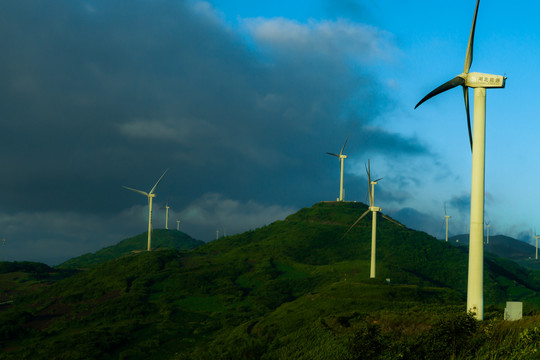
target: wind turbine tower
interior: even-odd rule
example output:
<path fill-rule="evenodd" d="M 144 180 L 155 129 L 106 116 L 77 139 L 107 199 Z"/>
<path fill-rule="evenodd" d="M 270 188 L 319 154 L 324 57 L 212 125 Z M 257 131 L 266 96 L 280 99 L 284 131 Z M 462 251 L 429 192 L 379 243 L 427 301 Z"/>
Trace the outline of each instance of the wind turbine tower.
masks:
<path fill-rule="evenodd" d="M 446 229 L 446 233 L 445 238 L 447 243 L 448 241 L 448 226 L 449 218 L 451 218 L 451 216 L 447 215 L 446 210 L 446 204 L 445 206 L 445 213 Z"/>
<path fill-rule="evenodd" d="M 490 223 L 488 223 L 490 222 L 486 223 L 487 233 L 486 244 L 489 245 L 489 239 L 490 227 Z"/>
<path fill-rule="evenodd" d="M 147 196 L 148 200 L 149 209 L 148 232 L 148 234 L 147 251 L 151 251 L 151 241 L 152 219 L 152 201 L 155 196 L 154 191 L 158 184 L 167 172 L 168 170 L 167 168 L 165 171 L 158 180 L 148 193 L 140 190 L 135 189 L 124 186 L 123 187 L 128 190 L 138 193 L 142 195 Z"/>
<path fill-rule="evenodd" d="M 368 209 L 355 221 L 343 236 L 342 238 L 346 236 L 352 229 L 357 224 L 371 211 L 372 213 L 372 232 L 371 255 L 370 274 L 370 278 L 375 278 L 376 274 L 376 237 L 377 217 L 377 213 L 381 211 L 381 208 L 374 205 L 374 192 L 375 186 L 382 178 L 377 179 L 372 181 L 370 171 L 370 164 L 368 159 L 368 163 L 366 166 L 366 170 L 368 178 L 368 182 L 369 198 L 370 205 Z M 402 227 L 402 225 L 398 223 L 392 219 L 383 214 L 380 215 L 384 218 Z"/>
<path fill-rule="evenodd" d="M 326 153 L 333 156 L 338 157 L 338 158 L 340 162 L 340 194 L 338 200 L 340 202 L 344 200 L 343 178 L 344 170 L 344 161 L 347 157 L 347 155 L 344 155 L 343 152 L 349 136 L 348 136 L 345 141 L 341 150 L 339 154 L 337 154 L 328 152 Z"/>
<path fill-rule="evenodd" d="M 506 76 L 477 73 L 469 73 L 473 58 L 473 45 L 477 15 L 480 0 L 477 0 L 472 26 L 467 49 L 463 73 L 435 89 L 425 96 L 415 107 L 416 108 L 425 101 L 441 93 L 459 85 L 463 86 L 463 91 L 468 124 L 469 136 L 472 152 L 471 202 L 470 217 L 469 262 L 468 273 L 467 304 L 467 312 L 473 312 L 477 320 L 483 320 L 483 239 L 485 180 L 485 132 L 486 88 L 505 88 Z M 468 89 L 469 87 L 474 88 L 473 133 L 471 129 Z"/>
<path fill-rule="evenodd" d="M 177 222 L 177 231 L 180 231 L 180 220 L 175 221 Z"/>
<path fill-rule="evenodd" d="M 538 240 L 540 237 L 540 235 L 537 235 L 535 230 L 536 247 L 535 254 L 535 259 L 538 260 Z"/>
<path fill-rule="evenodd" d="M 169 210 L 170 208 L 167 201 L 166 206 L 166 216 L 165 229 L 168 229 L 168 224 Z"/>

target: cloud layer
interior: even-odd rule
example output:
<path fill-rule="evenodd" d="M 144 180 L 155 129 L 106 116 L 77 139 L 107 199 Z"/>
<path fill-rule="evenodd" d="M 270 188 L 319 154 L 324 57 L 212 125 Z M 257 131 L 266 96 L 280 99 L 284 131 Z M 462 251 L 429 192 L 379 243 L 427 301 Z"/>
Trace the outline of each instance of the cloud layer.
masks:
<path fill-rule="evenodd" d="M 173 198 L 178 214 L 202 236 L 204 227 L 226 226 L 231 231 L 242 231 L 285 216 L 288 211 L 337 197 L 338 167 L 324 152 L 338 149 L 348 134 L 352 134 L 348 147 L 349 154 L 386 153 L 415 157 L 429 152 L 416 138 L 406 137 L 387 129 L 376 120 L 392 106 L 392 99 L 372 70 L 379 62 L 392 61 L 398 55 L 391 34 L 371 26 L 346 20 L 300 22 L 282 18 L 242 18 L 240 29 L 232 29 L 208 3 L 166 0 L 152 1 L 134 0 L 127 6 L 105 0 L 41 2 L 0 2 L 0 45 L 3 50 L 0 60 L 0 134 L 0 159 L 4 170 L 0 185 L 6 191 L 0 203 L 0 211 L 16 225 L 36 213 L 48 220 L 25 231 L 10 231 L 8 236 L 20 244 L 42 241 L 59 248 L 52 232 L 74 245 L 72 249 L 89 249 L 88 239 L 111 239 L 137 230 L 125 215 L 144 206 L 144 200 L 122 189 L 121 185 L 143 189 L 150 188 L 164 168 L 172 168 L 157 190 L 157 204 Z M 350 178 L 348 198 L 363 198 L 363 177 Z M 376 146 L 382 141 L 389 145 L 383 150 Z"/>

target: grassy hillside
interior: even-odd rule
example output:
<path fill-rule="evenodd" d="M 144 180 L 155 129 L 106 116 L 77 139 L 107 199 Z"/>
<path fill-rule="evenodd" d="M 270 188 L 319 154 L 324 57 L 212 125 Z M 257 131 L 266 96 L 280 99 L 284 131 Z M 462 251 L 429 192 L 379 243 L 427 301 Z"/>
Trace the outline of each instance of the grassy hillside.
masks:
<path fill-rule="evenodd" d="M 135 251 L 146 250 L 148 233 L 146 232 L 139 235 L 124 240 L 115 245 L 104 248 L 94 253 L 88 253 L 71 259 L 55 267 L 59 269 L 89 268 L 131 253 Z M 174 230 L 158 229 L 152 230 L 152 249 L 160 249 L 164 248 L 182 250 L 189 250 L 204 244 L 204 241 L 196 240 L 182 232 Z"/>
<path fill-rule="evenodd" d="M 500 350 L 497 345 L 491 350 L 478 345 L 491 341 L 486 336 L 501 337 L 498 344 L 508 352 L 495 358 L 508 358 L 525 329 L 533 328 L 531 322 L 508 328 L 493 320 L 489 329 L 464 315 L 467 260 L 466 250 L 439 241 L 426 234 L 402 227 L 380 218 L 378 224 L 377 257 L 377 279 L 368 279 L 371 237 L 371 218 L 366 218 L 344 238 L 345 231 L 367 207 L 359 203 L 320 203 L 262 228 L 215 241 L 186 252 L 167 249 L 149 252 L 131 253 L 59 281 L 32 294 L 18 296 L 13 304 L 0 308 L 0 359 L 37 359 L 54 358 L 77 359 L 286 359 L 293 358 L 316 359 L 435 358 L 471 358 Z M 531 273 L 512 262 L 494 257 L 486 257 L 485 288 L 486 318 L 502 316 L 502 306 L 507 299 L 526 301 L 524 310 L 529 314 L 537 308 L 539 284 Z M 537 333 L 528 333 L 533 342 Z M 525 342 L 520 349 L 527 349 Z"/>

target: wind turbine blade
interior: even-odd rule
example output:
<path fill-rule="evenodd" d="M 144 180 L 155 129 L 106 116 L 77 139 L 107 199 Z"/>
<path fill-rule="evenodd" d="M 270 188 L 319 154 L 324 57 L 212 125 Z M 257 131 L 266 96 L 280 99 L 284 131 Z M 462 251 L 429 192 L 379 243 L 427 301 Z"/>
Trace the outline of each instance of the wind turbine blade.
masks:
<path fill-rule="evenodd" d="M 168 167 L 158 180 L 150 191 L 149 194 L 153 194 L 154 191 L 156 187 L 161 180 L 167 172 L 169 170 Z"/>
<path fill-rule="evenodd" d="M 145 196 L 148 196 L 149 194 L 143 191 L 142 191 L 128 187 L 124 186 L 121 186 L 124 188 L 131 191 L 141 194 Z"/>
<path fill-rule="evenodd" d="M 467 49 L 466 57 L 464 67 L 464 73 L 468 75 L 473 59 L 473 47 L 475 31 L 476 22 L 479 5 L 480 0 L 478 0 L 476 6 L 475 12 L 472 25 L 470 36 Z"/>
<path fill-rule="evenodd" d="M 347 142 L 350 135 L 348 135 L 341 150 L 339 155 L 342 155 Z"/>
<path fill-rule="evenodd" d="M 383 179 L 384 178 L 379 178 L 375 180 L 373 181 L 376 182 L 377 182 Z"/>
<path fill-rule="evenodd" d="M 342 237 L 342 240 L 354 227 L 355 226 L 371 211 L 369 209 L 365 211 L 351 226 Z"/>
<path fill-rule="evenodd" d="M 455 87 L 459 85 L 464 85 L 465 83 L 465 79 L 459 76 L 458 76 L 443 84 L 432 91 L 425 96 L 415 107 L 415 109 L 419 106 L 424 102 L 433 97 L 439 94 Z"/>
<path fill-rule="evenodd" d="M 327 154 L 334 156 L 339 158 L 339 155 L 334 153 L 327 152 Z"/>
<path fill-rule="evenodd" d="M 370 161 L 368 158 L 368 162 L 366 166 L 366 163 L 365 166 L 368 178 L 368 189 L 370 206 L 373 206 L 373 202 L 371 186 L 370 167 Z"/>
<path fill-rule="evenodd" d="M 446 203 L 444 203 L 444 210 L 445 218 L 447 214 L 446 207 Z"/>
<path fill-rule="evenodd" d="M 468 132 L 469 136 L 471 151 L 472 151 L 473 146 L 473 142 L 471 124 L 470 113 L 469 102 L 468 87 L 464 86 L 463 85 L 463 90 L 467 120 Z"/>
<path fill-rule="evenodd" d="M 402 227 L 404 227 L 404 225 L 387 216 L 383 214 L 382 215 L 381 213 L 382 217 L 391 222 Z"/>

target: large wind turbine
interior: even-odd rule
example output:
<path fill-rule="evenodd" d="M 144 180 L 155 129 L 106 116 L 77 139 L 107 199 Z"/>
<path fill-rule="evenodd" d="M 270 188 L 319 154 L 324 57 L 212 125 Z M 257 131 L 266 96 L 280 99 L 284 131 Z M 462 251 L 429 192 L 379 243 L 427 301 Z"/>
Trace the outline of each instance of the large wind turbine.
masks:
<path fill-rule="evenodd" d="M 343 154 L 343 152 L 349 136 L 347 136 L 347 137 L 339 154 L 338 154 L 327 152 L 327 154 L 338 157 L 340 164 L 340 193 L 338 201 L 343 201 L 344 196 L 343 191 L 343 181 L 344 165 L 344 161 L 347 157 L 347 156 Z"/>
<path fill-rule="evenodd" d="M 148 233 L 148 236 L 147 251 L 151 251 L 151 239 L 152 221 L 151 223 L 152 217 L 152 200 L 155 196 L 154 191 L 156 187 L 166 173 L 167 173 L 168 169 L 165 170 L 165 171 L 154 185 L 149 192 L 146 192 L 139 190 L 123 186 L 124 188 L 146 196 L 147 196 L 148 200 L 149 208 Z"/>
<path fill-rule="evenodd" d="M 472 153 L 472 167 L 470 225 L 469 258 L 467 301 L 467 312 L 473 312 L 478 320 L 483 320 L 483 236 L 484 206 L 485 148 L 485 122 L 486 88 L 504 88 L 506 77 L 498 75 L 479 73 L 469 73 L 473 58 L 473 47 L 475 28 L 479 4 L 478 0 L 476 6 L 467 49 L 463 73 L 427 94 L 415 107 L 416 108 L 425 101 L 445 91 L 460 85 L 463 89 L 470 141 Z M 470 87 L 474 88 L 474 101 L 473 118 L 474 130 L 471 134 L 468 89 Z"/>
<path fill-rule="evenodd" d="M 374 187 L 382 178 L 377 179 L 372 181 L 370 171 L 370 164 L 368 159 L 368 164 L 365 166 L 368 178 L 368 182 L 369 200 L 370 205 L 368 209 L 355 221 L 343 236 L 344 237 L 351 231 L 353 227 L 357 225 L 371 210 L 372 214 L 372 234 L 371 255 L 370 274 L 370 278 L 375 278 L 376 271 L 375 267 L 376 263 L 376 239 L 377 217 L 377 213 L 381 211 L 381 208 L 374 205 Z M 402 227 L 402 225 L 398 223 L 392 219 L 383 214 L 380 215 L 384 218 Z"/>

